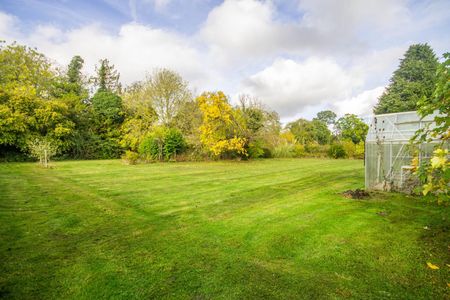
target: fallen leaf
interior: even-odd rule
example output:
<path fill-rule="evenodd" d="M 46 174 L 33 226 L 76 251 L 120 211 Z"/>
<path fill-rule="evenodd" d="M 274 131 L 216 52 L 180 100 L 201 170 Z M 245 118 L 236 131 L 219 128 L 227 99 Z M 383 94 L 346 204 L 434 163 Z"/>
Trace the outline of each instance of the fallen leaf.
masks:
<path fill-rule="evenodd" d="M 435 270 L 440 268 L 438 266 L 433 264 L 429 262 L 427 262 L 427 265 L 429 268 Z"/>

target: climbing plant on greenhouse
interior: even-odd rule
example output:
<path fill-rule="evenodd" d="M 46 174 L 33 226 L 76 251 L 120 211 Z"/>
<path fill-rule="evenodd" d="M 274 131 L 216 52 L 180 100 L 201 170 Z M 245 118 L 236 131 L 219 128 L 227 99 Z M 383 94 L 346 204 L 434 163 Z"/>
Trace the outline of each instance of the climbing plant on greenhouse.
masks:
<path fill-rule="evenodd" d="M 436 87 L 431 98 L 423 98 L 419 103 L 419 109 L 418 111 L 422 118 L 435 112 L 438 113 L 434 119 L 436 125 L 433 129 L 428 127 L 418 130 L 413 140 L 418 143 L 435 139 L 439 139 L 440 143 L 436 147 L 430 160 L 420 163 L 418 158 L 413 159 L 413 164 L 415 171 L 422 183 L 422 193 L 425 195 L 432 195 L 436 197 L 438 202 L 449 202 L 450 198 L 449 192 L 450 178 L 450 163 L 448 159 L 448 144 L 450 137 L 450 118 L 448 117 L 450 113 L 450 53 L 445 53 L 444 56 L 445 61 L 438 67 Z"/>

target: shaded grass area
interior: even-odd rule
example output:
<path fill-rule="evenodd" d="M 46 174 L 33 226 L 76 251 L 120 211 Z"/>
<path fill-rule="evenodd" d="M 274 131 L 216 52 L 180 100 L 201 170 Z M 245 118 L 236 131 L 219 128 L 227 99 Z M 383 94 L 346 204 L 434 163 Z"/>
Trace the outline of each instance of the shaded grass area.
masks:
<path fill-rule="evenodd" d="M 251 299 L 274 298 L 283 299 L 352 298 L 439 299 L 448 297 L 450 277 L 449 232 L 449 208 L 426 203 L 417 198 L 396 194 L 375 193 L 369 200 L 352 200 L 342 196 L 341 191 L 363 187 L 363 161 L 345 160 L 286 159 L 245 162 L 203 162 L 126 166 L 117 161 L 58 162 L 51 170 L 42 169 L 31 163 L 0 164 L 0 267 L 0 298 L 66 298 L 79 299 L 112 298 Z M 439 271 L 426 268 L 426 261 L 440 266 Z"/>

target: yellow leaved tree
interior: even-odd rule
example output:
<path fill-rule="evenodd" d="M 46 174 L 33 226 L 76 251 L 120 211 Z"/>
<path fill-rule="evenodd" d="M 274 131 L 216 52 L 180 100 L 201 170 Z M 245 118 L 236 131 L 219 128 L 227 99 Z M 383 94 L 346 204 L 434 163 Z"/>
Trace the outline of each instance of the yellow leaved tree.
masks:
<path fill-rule="evenodd" d="M 201 141 L 206 148 L 216 157 L 229 155 L 228 156 L 246 157 L 247 153 L 246 149 L 247 143 L 247 139 L 243 137 L 245 130 L 245 124 L 239 110 L 234 109 L 229 103 L 227 98 L 223 92 L 206 92 L 196 98 L 202 114 L 202 124 L 200 127 L 200 135 Z"/>

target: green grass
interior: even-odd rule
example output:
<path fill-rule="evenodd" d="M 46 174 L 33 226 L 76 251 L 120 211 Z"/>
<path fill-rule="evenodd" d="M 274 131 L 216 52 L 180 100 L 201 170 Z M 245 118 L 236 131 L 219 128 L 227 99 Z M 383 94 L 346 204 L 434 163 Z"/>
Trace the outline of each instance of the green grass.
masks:
<path fill-rule="evenodd" d="M 287 299 L 349 298 L 364 299 L 449 299 L 450 268 L 449 249 L 450 208 L 427 203 L 417 198 L 394 193 L 375 193 L 370 200 L 355 200 L 344 198 L 340 193 L 344 190 L 363 187 L 363 161 L 344 160 L 287 159 L 246 162 L 220 162 L 174 163 L 127 166 L 118 161 L 56 162 L 51 170 L 43 169 L 32 163 L 0 164 L 0 298 L 42 298 L 96 299 L 103 298 L 266 299 L 270 298 Z M 439 266 L 439 270 L 428 269 L 425 262 L 431 262 Z"/>

